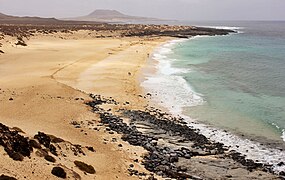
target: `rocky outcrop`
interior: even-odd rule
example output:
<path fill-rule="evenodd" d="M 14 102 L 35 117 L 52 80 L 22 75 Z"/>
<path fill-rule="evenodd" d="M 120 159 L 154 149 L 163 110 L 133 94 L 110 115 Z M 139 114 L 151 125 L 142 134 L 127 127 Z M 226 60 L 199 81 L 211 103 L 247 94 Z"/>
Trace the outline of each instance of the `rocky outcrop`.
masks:
<path fill-rule="evenodd" d="M 111 131 L 114 131 L 120 134 L 123 140 L 134 146 L 140 146 L 149 152 L 143 158 L 142 163 L 146 169 L 162 177 L 180 179 L 203 179 L 214 178 L 223 179 L 233 177 L 230 173 L 233 168 L 233 173 L 238 169 L 242 174 L 235 178 L 248 178 L 255 175 L 246 175 L 252 172 L 265 172 L 265 177 L 274 177 L 274 175 L 266 175 L 272 173 L 272 165 L 258 163 L 246 158 L 241 154 L 234 151 L 230 151 L 221 143 L 213 142 L 208 139 L 197 130 L 186 125 L 182 118 L 177 118 L 154 108 L 150 108 L 143 110 L 127 110 L 121 108 L 117 115 L 112 114 L 111 112 L 99 106 L 103 104 L 108 104 L 113 105 L 117 102 L 113 100 L 108 100 L 97 95 L 89 95 L 95 100 L 87 103 L 92 109 L 92 111 L 100 115 L 101 122 Z M 206 168 L 210 172 L 205 173 L 202 167 Z M 138 175 L 132 168 L 130 173 Z M 129 123 L 124 122 L 123 118 L 128 120 Z M 261 174 L 258 178 L 264 178 Z M 201 169 L 197 170 L 200 165 Z M 202 160 L 197 161 L 198 158 Z"/>

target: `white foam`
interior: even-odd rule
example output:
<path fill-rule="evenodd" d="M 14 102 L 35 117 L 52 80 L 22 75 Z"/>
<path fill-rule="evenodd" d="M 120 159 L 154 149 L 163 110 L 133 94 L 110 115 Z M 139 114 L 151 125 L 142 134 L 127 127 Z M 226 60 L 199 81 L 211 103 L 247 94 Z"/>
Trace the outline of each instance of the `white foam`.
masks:
<path fill-rule="evenodd" d="M 269 164 L 273 165 L 273 170 L 276 172 L 285 171 L 285 166 L 277 166 L 278 163 L 284 161 L 285 153 L 285 152 L 277 149 L 271 148 L 266 147 L 257 142 L 252 141 L 247 139 L 242 139 L 239 137 L 228 132 L 211 127 L 198 123 L 193 123 L 193 120 L 187 116 L 183 116 L 183 117 L 189 124 L 189 126 L 191 126 L 197 129 L 199 129 L 201 134 L 202 134 L 213 141 L 220 142 L 224 144 L 225 146 L 229 147 L 230 150 L 234 150 L 243 154 L 246 155 L 246 158 L 254 160 L 258 162 Z"/>
<path fill-rule="evenodd" d="M 195 92 L 182 76 L 180 76 L 181 70 L 172 66 L 173 59 L 168 58 L 167 55 L 174 52 L 170 49 L 176 44 L 183 41 L 180 40 L 176 41 L 171 41 L 156 50 L 153 56 L 154 59 L 158 61 L 157 69 L 157 73 L 147 76 L 146 80 L 141 85 L 154 96 L 154 101 L 166 108 L 174 115 L 178 115 L 184 118 L 189 125 L 197 129 L 199 129 L 201 134 L 214 141 L 223 143 L 231 150 L 235 150 L 247 156 L 247 158 L 263 163 L 272 164 L 275 172 L 285 171 L 285 166 L 277 166 L 278 163 L 283 161 L 285 156 L 285 152 L 280 150 L 266 147 L 257 142 L 251 141 L 247 139 L 242 139 L 239 137 L 228 132 L 199 123 L 194 122 L 191 118 L 182 114 L 184 107 L 188 107 L 200 105 L 203 103 L 202 95 Z M 283 131 L 282 137 L 285 142 L 285 131 Z"/>
<path fill-rule="evenodd" d="M 244 29 L 244 27 L 240 27 L 228 26 L 200 26 L 198 27 L 212 28 L 218 29 L 233 30 L 237 30 Z"/>
<path fill-rule="evenodd" d="M 274 123 L 270 123 L 278 129 L 278 130 L 282 130 L 281 140 L 282 139 L 285 143 L 285 129 L 281 129 L 279 126 Z"/>
<path fill-rule="evenodd" d="M 158 61 L 157 68 L 157 72 L 155 75 L 151 75 L 147 76 L 145 81 L 142 82 L 142 86 L 155 97 L 154 99 L 157 103 L 167 107 L 170 111 L 172 113 L 176 115 L 181 114 L 183 109 L 181 108 L 186 107 L 195 106 L 200 104 L 204 101 L 198 94 L 193 91 L 191 87 L 187 84 L 186 80 L 179 74 L 186 73 L 185 69 L 176 68 L 172 66 L 172 62 L 176 60 L 168 57 L 174 51 L 170 50 L 177 44 L 186 41 L 185 39 L 180 39 L 178 40 L 173 40 L 163 45 L 156 50 L 153 55 L 153 59 Z M 175 104 L 175 106 L 172 105 Z"/>
<path fill-rule="evenodd" d="M 198 26 L 201 27 L 209 28 L 220 29 L 231 30 L 235 31 L 239 33 L 243 33 L 243 31 L 241 31 L 245 28 L 244 27 L 240 27 L 228 26 Z"/>

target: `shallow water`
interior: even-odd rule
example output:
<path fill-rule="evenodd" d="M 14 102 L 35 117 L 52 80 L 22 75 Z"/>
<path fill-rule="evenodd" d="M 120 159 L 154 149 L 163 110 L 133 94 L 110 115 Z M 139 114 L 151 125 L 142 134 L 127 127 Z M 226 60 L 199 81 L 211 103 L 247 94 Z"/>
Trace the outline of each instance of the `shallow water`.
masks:
<path fill-rule="evenodd" d="M 146 89 L 156 95 L 157 102 L 166 107 L 174 114 L 184 114 L 186 118 L 190 117 L 190 121 L 194 119 L 198 122 L 211 125 L 214 129 L 216 128 L 221 130 L 218 134 L 212 129 L 200 124 L 194 126 L 201 128 L 208 137 L 225 142 L 229 146 L 239 144 L 239 151 L 246 153 L 249 157 L 266 162 L 277 163 L 284 156 L 284 152 L 277 149 L 284 148 L 285 110 L 285 22 L 249 22 L 241 24 L 237 24 L 233 26 L 243 26 L 237 30 L 242 33 L 226 36 L 204 37 L 198 37 L 188 40 L 184 40 L 172 41 L 162 46 L 155 51 L 152 58 L 158 62 L 157 69 L 157 73 L 149 76 L 142 84 Z M 267 149 L 260 143 L 266 143 L 271 144 L 271 148 Z M 226 134 L 223 130 L 230 131 Z M 217 26 L 221 24 L 213 24 Z"/>
<path fill-rule="evenodd" d="M 193 118 L 224 128 L 233 130 L 244 134 L 256 136 L 274 140 L 281 140 L 282 132 L 285 128 L 285 36 L 280 32 L 285 26 L 282 22 L 279 29 L 275 23 L 269 32 L 259 32 L 259 27 L 245 27 L 242 29 L 243 33 L 235 34 L 228 36 L 206 37 L 199 37 L 183 43 L 178 44 L 173 48 L 173 52 L 169 57 L 176 60 L 171 62 L 173 66 L 179 69 L 181 68 L 189 70 L 187 73 L 180 73 L 189 85 L 193 87 L 196 92 L 203 94 L 204 101 L 203 105 L 189 108 L 185 107 L 187 113 Z M 275 32 L 272 28 L 277 28 Z"/>

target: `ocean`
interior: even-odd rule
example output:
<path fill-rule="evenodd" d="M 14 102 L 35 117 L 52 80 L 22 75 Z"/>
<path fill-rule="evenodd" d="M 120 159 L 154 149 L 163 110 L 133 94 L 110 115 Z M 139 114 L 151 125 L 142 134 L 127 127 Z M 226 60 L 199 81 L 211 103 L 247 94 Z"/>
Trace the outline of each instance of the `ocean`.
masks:
<path fill-rule="evenodd" d="M 152 61 L 156 62 L 156 74 L 146 74 L 146 79 L 142 84 L 145 89 L 153 94 L 157 103 L 169 109 L 171 113 L 184 117 L 188 121 L 190 126 L 200 129 L 201 133 L 214 140 L 221 141 L 233 149 L 243 153 L 256 160 L 273 164 L 282 161 L 285 156 L 284 150 L 285 144 L 285 22 L 260 22 L 189 22 L 183 23 L 200 26 L 234 29 L 239 32 L 224 36 L 200 36 L 189 39 L 179 39 L 168 42 L 156 49 L 152 56 Z"/>

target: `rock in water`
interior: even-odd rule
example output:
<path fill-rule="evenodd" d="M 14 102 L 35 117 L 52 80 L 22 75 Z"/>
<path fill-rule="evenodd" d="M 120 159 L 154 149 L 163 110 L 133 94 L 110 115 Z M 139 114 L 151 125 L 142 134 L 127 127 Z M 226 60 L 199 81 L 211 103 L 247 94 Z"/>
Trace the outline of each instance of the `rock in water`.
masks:
<path fill-rule="evenodd" d="M 64 179 L 66 178 L 66 173 L 63 168 L 59 167 L 55 167 L 53 168 L 51 173 L 56 176 Z"/>

